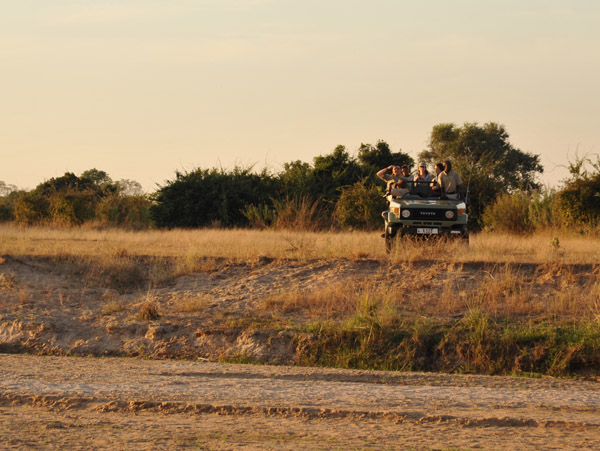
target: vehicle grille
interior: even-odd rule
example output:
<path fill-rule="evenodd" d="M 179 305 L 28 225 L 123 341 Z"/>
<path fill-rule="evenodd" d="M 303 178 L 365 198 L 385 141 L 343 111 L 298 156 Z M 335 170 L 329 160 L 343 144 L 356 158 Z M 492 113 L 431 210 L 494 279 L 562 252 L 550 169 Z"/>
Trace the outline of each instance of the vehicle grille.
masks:
<path fill-rule="evenodd" d="M 446 221 L 450 221 L 445 216 L 445 212 L 449 210 L 445 209 L 418 209 L 410 208 L 411 215 L 409 219 L 414 220 L 425 220 Z M 455 221 L 456 219 L 456 211 L 454 217 L 450 220 Z"/>

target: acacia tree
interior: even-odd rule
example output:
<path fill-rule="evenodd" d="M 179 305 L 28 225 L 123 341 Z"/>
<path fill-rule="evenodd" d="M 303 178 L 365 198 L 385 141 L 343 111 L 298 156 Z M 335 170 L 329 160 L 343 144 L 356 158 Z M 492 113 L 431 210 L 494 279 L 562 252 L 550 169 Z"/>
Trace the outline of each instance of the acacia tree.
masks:
<path fill-rule="evenodd" d="M 524 189 L 526 190 L 538 188 L 536 176 L 544 171 L 537 155 L 521 151 L 510 143 L 508 133 L 503 126 L 493 122 L 489 122 L 480 127 L 477 123 L 465 123 L 461 128 L 451 123 L 442 123 L 433 127 L 429 142 L 429 149 L 420 153 L 419 158 L 431 164 L 449 159 L 462 178 L 465 184 L 469 186 L 471 197 L 470 214 L 478 226 L 485 206 L 490 203 L 501 193 Z"/>

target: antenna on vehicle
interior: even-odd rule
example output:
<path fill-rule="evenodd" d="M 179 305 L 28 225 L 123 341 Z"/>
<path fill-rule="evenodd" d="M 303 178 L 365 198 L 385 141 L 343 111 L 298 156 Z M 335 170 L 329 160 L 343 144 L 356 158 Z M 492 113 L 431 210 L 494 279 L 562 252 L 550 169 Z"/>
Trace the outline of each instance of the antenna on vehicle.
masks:
<path fill-rule="evenodd" d="M 465 197 L 465 204 L 468 206 L 470 202 L 470 183 L 472 175 L 474 165 L 474 161 L 471 161 L 471 150 L 469 146 L 466 146 L 467 152 L 467 161 L 470 165 L 469 170 L 467 185 Z"/>

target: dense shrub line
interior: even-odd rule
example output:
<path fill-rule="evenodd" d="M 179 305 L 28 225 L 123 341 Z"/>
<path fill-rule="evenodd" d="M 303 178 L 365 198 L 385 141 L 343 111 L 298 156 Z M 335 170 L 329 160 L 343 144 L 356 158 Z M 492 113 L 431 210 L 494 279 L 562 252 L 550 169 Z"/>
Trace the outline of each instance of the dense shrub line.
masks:
<path fill-rule="evenodd" d="M 552 189 L 536 189 L 526 190 L 522 189 L 509 192 L 502 192 L 486 207 L 482 215 L 482 223 L 488 230 L 516 233 L 531 233 L 537 230 L 552 229 L 577 231 L 581 233 L 597 233 L 600 226 L 600 157 L 594 162 L 589 157 L 582 157 L 569 164 L 570 175 L 558 190 Z"/>
<path fill-rule="evenodd" d="M 129 180 L 113 181 L 106 172 L 95 169 L 91 169 L 78 176 L 67 171 L 63 176 L 49 179 L 30 191 L 11 190 L 0 197 L 0 221 L 13 221 L 19 224 L 30 225 L 78 226 L 85 224 L 107 225 L 138 229 L 148 228 L 153 224 L 150 214 L 151 199 L 143 193 L 139 183 Z"/>
<path fill-rule="evenodd" d="M 298 230 L 341 229 L 378 229 L 381 225 L 381 213 L 385 208 L 382 182 L 376 178 L 376 171 L 391 164 L 414 166 L 416 161 L 403 152 L 393 152 L 385 141 L 380 140 L 375 145 L 361 144 L 354 158 L 341 144 L 328 154 L 315 157 L 312 164 L 296 161 L 284 164 L 282 172 L 274 173 L 264 169 L 258 173 L 251 167 L 235 167 L 231 170 L 198 168 L 188 172 L 176 172 L 175 178 L 158 187 L 154 193 L 143 194 L 139 183 L 128 180 L 114 181 L 103 171 L 91 169 L 78 176 L 72 173 L 47 180 L 27 193 L 0 181 L 0 220 L 29 225 L 77 226 L 87 224 L 140 228 L 158 227 L 164 228 L 229 227 L 285 228 Z M 570 176 L 558 190 L 543 188 L 534 182 L 535 174 L 543 171 L 538 156 L 524 153 L 510 145 L 507 133 L 502 126 L 491 123 L 480 126 L 471 123 L 458 128 L 453 124 L 440 124 L 433 128 L 428 149 L 418 155 L 432 166 L 437 161 L 451 157 L 468 187 L 471 201 L 469 207 L 471 229 L 483 228 L 516 233 L 529 233 L 541 229 L 575 229 L 585 232 L 596 231 L 600 224 L 600 160 L 593 162 L 586 156 L 569 164 Z"/>

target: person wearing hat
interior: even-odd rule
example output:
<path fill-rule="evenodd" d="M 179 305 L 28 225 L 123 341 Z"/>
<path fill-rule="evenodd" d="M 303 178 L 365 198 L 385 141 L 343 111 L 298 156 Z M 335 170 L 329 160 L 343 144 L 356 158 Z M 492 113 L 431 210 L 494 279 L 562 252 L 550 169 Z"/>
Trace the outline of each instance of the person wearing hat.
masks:
<path fill-rule="evenodd" d="M 414 182 L 430 182 L 432 181 L 432 177 L 429 173 L 425 162 L 421 162 L 418 167 L 418 171 L 416 175 L 414 177 Z"/>

